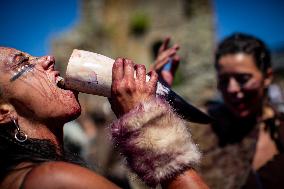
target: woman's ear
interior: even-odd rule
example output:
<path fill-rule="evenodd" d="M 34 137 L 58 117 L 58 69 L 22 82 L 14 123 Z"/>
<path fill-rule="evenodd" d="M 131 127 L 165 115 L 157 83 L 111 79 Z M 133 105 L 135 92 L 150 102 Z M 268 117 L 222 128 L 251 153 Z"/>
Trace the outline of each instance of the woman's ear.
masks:
<path fill-rule="evenodd" d="M 273 79 L 273 73 L 272 68 L 268 68 L 270 69 L 267 69 L 264 80 L 264 85 L 266 89 L 271 83 Z"/>
<path fill-rule="evenodd" d="M 10 122 L 11 122 L 11 118 L 14 117 L 15 117 L 15 111 L 14 107 L 10 104 L 6 103 L 1 103 L 0 106 L 0 124 L 4 124 Z"/>

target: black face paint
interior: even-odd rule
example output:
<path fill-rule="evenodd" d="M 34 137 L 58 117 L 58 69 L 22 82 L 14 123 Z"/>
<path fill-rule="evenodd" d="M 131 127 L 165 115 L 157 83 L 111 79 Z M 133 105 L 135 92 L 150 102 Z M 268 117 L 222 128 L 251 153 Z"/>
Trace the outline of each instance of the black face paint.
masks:
<path fill-rule="evenodd" d="M 19 71 L 14 74 L 14 75 L 10 80 L 10 82 L 13 82 L 14 81 L 23 75 L 29 72 L 33 69 L 35 65 L 33 64 L 27 64 L 23 66 L 22 66 Z"/>

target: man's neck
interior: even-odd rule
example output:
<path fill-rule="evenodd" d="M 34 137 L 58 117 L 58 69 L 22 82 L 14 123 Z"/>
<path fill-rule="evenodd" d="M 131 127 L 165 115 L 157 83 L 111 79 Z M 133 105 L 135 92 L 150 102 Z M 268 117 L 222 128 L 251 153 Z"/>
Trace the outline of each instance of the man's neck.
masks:
<path fill-rule="evenodd" d="M 23 118 L 19 118 L 18 123 L 20 127 L 20 129 L 28 135 L 28 138 L 44 139 L 49 140 L 59 149 L 61 150 L 63 146 L 63 124 L 47 124 L 34 121 L 27 120 Z"/>

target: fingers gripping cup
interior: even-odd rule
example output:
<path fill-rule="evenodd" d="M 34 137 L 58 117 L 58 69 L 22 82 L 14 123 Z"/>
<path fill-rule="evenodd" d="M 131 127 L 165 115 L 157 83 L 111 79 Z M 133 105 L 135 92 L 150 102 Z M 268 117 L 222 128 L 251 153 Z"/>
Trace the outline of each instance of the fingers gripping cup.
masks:
<path fill-rule="evenodd" d="M 111 97 L 112 72 L 112 68 L 114 60 L 105 56 L 95 53 L 87 51 L 74 49 L 72 54 L 69 60 L 66 73 L 66 77 L 60 81 L 58 81 L 58 85 L 63 88 L 75 90 L 85 93 L 98 95 L 107 97 Z M 212 120 L 210 117 L 193 106 L 189 104 L 173 91 L 159 82 L 158 81 L 156 94 L 165 98 L 181 116 L 190 121 L 201 123 L 208 123 Z M 146 79 L 147 81 L 151 78 L 148 75 Z"/>

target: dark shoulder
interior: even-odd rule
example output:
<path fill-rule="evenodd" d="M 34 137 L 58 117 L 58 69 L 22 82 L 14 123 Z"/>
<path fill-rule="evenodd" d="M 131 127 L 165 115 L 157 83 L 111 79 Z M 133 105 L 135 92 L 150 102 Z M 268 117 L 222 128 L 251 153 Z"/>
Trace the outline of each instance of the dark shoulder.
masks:
<path fill-rule="evenodd" d="M 274 125 L 277 126 L 273 128 L 275 129 L 271 131 L 273 132 L 273 131 L 275 132 L 276 130 L 276 132 L 273 136 L 276 142 L 278 149 L 281 153 L 284 153 L 284 113 L 282 112 L 276 112 L 276 119 L 274 121 Z"/>
<path fill-rule="evenodd" d="M 33 168 L 28 174 L 23 184 L 23 188 L 34 189 L 39 189 L 37 188 L 46 189 L 67 188 L 71 189 L 95 188 L 117 188 L 116 186 L 104 178 L 93 172 L 83 167 L 74 164 L 63 162 L 45 162 Z"/>
<path fill-rule="evenodd" d="M 211 104 L 207 106 L 207 109 L 208 113 L 214 120 L 211 124 L 212 130 L 218 137 L 219 139 L 223 137 L 223 135 L 229 134 L 228 133 L 228 129 L 229 129 L 232 122 L 231 116 L 227 108 L 223 103 L 219 102 L 214 102 L 216 103 L 211 103 Z"/>
<path fill-rule="evenodd" d="M 284 112 L 277 112 L 277 117 L 281 122 L 283 125 L 284 121 Z"/>

